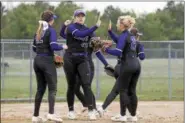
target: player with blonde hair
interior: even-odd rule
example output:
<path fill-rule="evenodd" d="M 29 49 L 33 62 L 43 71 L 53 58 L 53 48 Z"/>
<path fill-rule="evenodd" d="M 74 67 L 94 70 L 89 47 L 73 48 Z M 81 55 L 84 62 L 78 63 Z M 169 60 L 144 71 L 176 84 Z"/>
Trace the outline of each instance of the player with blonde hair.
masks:
<path fill-rule="evenodd" d="M 138 79 L 140 74 L 141 68 L 140 63 L 137 57 L 138 56 L 137 51 L 137 42 L 135 37 L 129 30 L 133 27 L 135 23 L 135 19 L 133 17 L 129 16 L 120 16 L 117 21 L 117 30 L 121 32 L 123 32 L 118 36 L 112 32 L 110 26 L 109 29 L 109 33 L 111 37 L 116 43 L 116 47 L 117 48 L 113 49 L 106 47 L 104 47 L 104 51 L 109 54 L 112 55 L 117 56 L 119 59 L 120 64 L 119 71 L 118 69 L 119 73 L 116 83 L 117 90 L 120 95 L 120 108 L 121 110 L 120 115 L 111 118 L 111 120 L 116 121 L 127 121 L 126 110 L 127 107 L 131 115 L 132 121 L 137 121 L 136 113 L 138 100 L 137 98 L 136 91 L 136 87 Z"/>

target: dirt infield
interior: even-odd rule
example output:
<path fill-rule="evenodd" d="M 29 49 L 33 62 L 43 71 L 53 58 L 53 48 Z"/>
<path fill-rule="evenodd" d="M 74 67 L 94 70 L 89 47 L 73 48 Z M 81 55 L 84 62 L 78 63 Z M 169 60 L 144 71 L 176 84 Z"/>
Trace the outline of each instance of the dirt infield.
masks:
<path fill-rule="evenodd" d="M 138 107 L 139 115 L 139 119 L 138 123 L 183 123 L 183 112 L 184 108 L 182 100 L 181 102 L 173 101 L 175 102 L 161 102 L 163 101 L 157 102 L 152 102 L 150 101 L 144 102 L 140 101 Z M 19 104 L 15 103 L 17 104 L 1 104 L 1 123 L 31 123 L 31 118 L 33 110 L 33 103 L 29 104 Z M 57 114 L 63 117 L 64 123 L 113 123 L 110 119 L 110 117 L 119 113 L 119 104 L 118 102 L 114 102 L 109 106 L 105 115 L 103 118 L 100 118 L 96 121 L 88 121 L 86 116 L 88 112 L 81 114 L 79 114 L 82 108 L 81 104 L 79 103 L 75 103 L 75 109 L 79 116 L 79 120 L 74 120 L 72 121 L 67 119 L 66 115 L 67 113 L 67 103 L 57 103 L 55 109 Z M 44 116 L 47 113 L 48 109 L 48 105 L 47 103 L 43 103 L 41 107 L 41 109 L 40 116 Z M 102 103 L 98 103 L 99 106 Z"/>

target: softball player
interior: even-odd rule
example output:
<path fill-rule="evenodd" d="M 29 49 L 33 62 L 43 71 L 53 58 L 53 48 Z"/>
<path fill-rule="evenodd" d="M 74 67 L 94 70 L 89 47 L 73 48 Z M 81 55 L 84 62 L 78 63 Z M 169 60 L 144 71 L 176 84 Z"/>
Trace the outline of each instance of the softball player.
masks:
<path fill-rule="evenodd" d="M 56 69 L 54 63 L 54 51 L 57 51 L 68 48 L 67 45 L 58 45 L 57 42 L 57 35 L 55 30 L 52 26 L 56 17 L 56 15 L 54 15 L 52 11 L 44 11 L 41 16 L 41 20 L 39 22 L 39 26 L 35 35 L 33 43 L 33 51 L 37 54 L 35 58 L 34 59 L 34 70 L 36 75 L 37 83 L 37 92 L 35 98 L 34 113 L 32 119 L 32 121 L 35 123 L 39 122 L 43 119 L 39 117 L 39 115 L 40 105 L 47 86 L 48 84 L 49 95 L 48 93 L 49 108 L 49 112 L 46 119 L 55 121 L 62 122 L 62 119 L 55 115 L 54 112 L 55 99 L 57 90 L 57 74 Z"/>
<path fill-rule="evenodd" d="M 127 121 L 126 112 L 126 107 L 127 107 L 132 117 L 132 121 L 137 121 L 136 113 L 137 105 L 136 85 L 139 77 L 141 68 L 139 60 L 137 58 L 137 42 L 135 38 L 128 30 L 130 28 L 135 24 L 135 20 L 132 17 L 128 16 L 121 16 L 118 18 L 117 25 L 117 29 L 122 32 L 120 36 L 118 38 L 115 34 L 113 40 L 117 42 L 117 45 L 115 49 L 105 48 L 105 52 L 112 55 L 120 57 L 120 67 L 118 67 L 119 71 L 119 75 L 118 76 L 117 81 L 113 89 L 113 91 L 117 89 L 118 86 L 118 89 L 117 94 L 119 93 L 120 95 L 120 107 L 121 111 L 119 116 L 112 117 L 111 120 L 116 121 Z M 112 95 L 115 97 L 117 95 Z"/>
<path fill-rule="evenodd" d="M 119 93 L 118 86 L 119 88 L 118 83 L 118 82 L 117 80 L 111 91 L 106 98 L 102 106 L 98 108 L 98 112 L 100 113 L 100 117 L 101 116 L 104 114 L 105 110 L 111 103 L 116 97 Z M 138 32 L 137 28 L 132 28 L 130 32 L 136 37 L 137 41 L 136 52 L 137 50 L 137 56 L 138 56 L 140 60 L 144 60 L 145 58 L 144 47 L 139 41 L 139 36 L 143 35 L 142 34 Z M 115 79 L 117 79 L 119 75 L 120 65 L 121 62 L 119 61 L 121 61 L 119 57 L 118 56 L 117 65 L 115 67 Z M 114 41 L 116 44 L 117 42 L 117 35 L 111 31 L 111 27 L 109 27 L 109 34 Z M 133 118 L 132 117 L 129 119 L 133 121 Z"/>
<path fill-rule="evenodd" d="M 90 40 L 90 39 L 93 35 L 93 32 L 100 26 L 101 22 L 102 21 L 98 20 L 96 25 L 90 28 L 89 28 L 84 25 L 85 17 L 86 13 L 82 10 L 76 10 L 74 13 L 74 23 L 69 24 L 66 33 L 67 44 L 69 48 L 66 51 L 64 55 L 64 69 L 66 76 L 68 84 L 67 97 L 68 106 L 69 110 L 68 117 L 70 119 L 76 119 L 76 116 L 74 112 L 74 96 L 76 87 L 76 76 L 79 76 L 80 82 L 82 86 L 84 92 L 86 104 L 88 108 L 89 112 L 88 115 L 90 120 L 96 120 L 96 115 L 94 110 L 93 101 L 93 94 L 91 88 L 91 84 L 92 78 L 94 73 L 91 73 L 91 70 L 95 68 L 94 67 L 91 62 L 92 67 L 89 65 L 89 61 L 90 61 L 88 57 L 89 55 L 88 47 Z"/>
<path fill-rule="evenodd" d="M 76 82 L 75 93 L 77 97 L 80 101 L 82 104 L 84 108 L 82 111 L 83 113 L 86 109 L 87 111 L 87 103 L 86 103 L 84 95 L 80 89 L 81 85 L 80 81 L 81 81 L 78 75 L 76 77 Z M 94 63 L 92 59 L 93 47 L 89 46 L 88 47 L 88 59 L 90 67 L 91 76 L 90 78 L 90 82 L 92 83 L 94 76 Z M 66 28 L 71 22 L 70 20 L 66 20 L 62 26 L 61 28 L 60 35 L 62 37 L 65 39 L 66 39 L 66 35 L 65 32 Z M 95 53 L 98 58 L 104 65 L 104 67 L 110 66 L 109 65 L 101 53 L 100 50 L 96 52 Z M 96 102 L 94 94 L 93 95 L 93 106 L 95 110 L 96 108 Z"/>

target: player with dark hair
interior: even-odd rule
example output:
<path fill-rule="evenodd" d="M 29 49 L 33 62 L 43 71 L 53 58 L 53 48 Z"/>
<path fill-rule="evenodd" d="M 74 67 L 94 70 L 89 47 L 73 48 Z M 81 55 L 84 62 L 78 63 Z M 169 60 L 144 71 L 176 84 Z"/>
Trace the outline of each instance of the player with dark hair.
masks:
<path fill-rule="evenodd" d="M 102 108 L 105 109 L 112 101 L 116 96 L 118 94 L 120 94 L 120 107 L 121 111 L 119 116 L 112 117 L 111 120 L 116 121 L 127 121 L 126 113 L 126 109 L 127 107 L 131 115 L 131 120 L 133 121 L 137 121 L 136 113 L 137 105 L 136 85 L 140 74 L 141 68 L 139 61 L 137 58 L 138 54 L 140 58 L 141 54 L 145 53 L 144 52 L 142 53 L 137 53 L 137 42 L 134 35 L 127 30 L 130 28 L 132 28 L 135 23 L 135 21 L 132 17 L 128 16 L 121 16 L 118 18 L 117 25 L 117 29 L 122 32 L 120 36 L 119 37 L 109 30 L 109 35 L 110 33 L 111 37 L 116 43 L 117 44 L 115 49 L 112 49 L 104 47 L 104 51 L 109 54 L 120 57 L 119 58 L 117 68 L 115 68 L 117 72 L 117 79 L 114 87 L 104 103 Z M 101 112 L 102 110 L 103 109 L 98 110 Z M 140 59 L 144 59 L 144 57 Z"/>
<path fill-rule="evenodd" d="M 70 119 L 76 119 L 76 116 L 74 112 L 74 96 L 76 89 L 77 81 L 76 77 L 78 76 L 80 81 L 79 81 L 82 86 L 84 93 L 85 99 L 83 98 L 84 107 L 85 106 L 87 106 L 89 111 L 88 115 L 90 120 L 96 120 L 96 112 L 94 111 L 95 107 L 95 103 L 93 106 L 93 101 L 95 101 L 95 98 L 91 89 L 91 83 L 94 73 L 93 68 L 94 70 L 94 66 L 89 56 L 89 46 L 90 40 L 93 36 L 94 31 L 100 26 L 101 22 L 98 18 L 98 20 L 96 25 L 90 28 L 89 28 L 84 25 L 85 17 L 86 13 L 82 10 L 76 10 L 74 13 L 74 22 L 68 25 L 65 36 L 66 38 L 68 47 L 70 47 L 66 51 L 64 55 L 64 69 L 66 76 L 68 84 L 67 97 L 68 106 L 69 110 L 68 117 Z M 89 62 L 90 63 L 92 64 L 90 66 Z"/>
<path fill-rule="evenodd" d="M 34 113 L 32 118 L 32 122 L 34 123 L 38 123 L 44 120 L 39 116 L 40 107 L 44 93 L 45 93 L 46 87 L 48 84 L 48 94 L 49 108 L 49 112 L 47 115 L 47 119 L 53 121 L 62 122 L 62 119 L 55 114 L 54 115 L 54 110 L 55 100 L 57 89 L 57 75 L 56 68 L 54 62 L 54 51 L 60 51 L 58 50 L 68 49 L 67 45 L 58 45 L 57 42 L 57 35 L 55 30 L 52 26 L 56 17 L 56 15 L 54 15 L 52 11 L 47 10 L 43 12 L 41 16 L 41 20 L 39 22 L 39 26 L 36 33 L 34 37 L 33 46 L 33 50 L 36 54 L 36 56 L 34 59 L 34 70 L 36 75 L 37 85 L 37 92 L 35 98 Z"/>

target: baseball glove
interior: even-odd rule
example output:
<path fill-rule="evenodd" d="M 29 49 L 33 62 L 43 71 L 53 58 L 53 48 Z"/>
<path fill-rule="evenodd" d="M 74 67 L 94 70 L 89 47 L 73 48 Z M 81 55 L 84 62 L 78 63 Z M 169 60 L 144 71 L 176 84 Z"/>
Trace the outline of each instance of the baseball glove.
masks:
<path fill-rule="evenodd" d="M 54 56 L 54 61 L 56 68 L 58 68 L 62 67 L 64 62 L 63 63 L 63 58 L 60 56 L 56 54 Z"/>
<path fill-rule="evenodd" d="M 112 45 L 112 41 L 108 40 L 103 40 L 104 44 L 102 48 L 101 47 L 101 52 L 105 55 L 107 55 L 106 51 L 105 53 L 106 48 L 110 48 Z"/>
<path fill-rule="evenodd" d="M 108 65 L 104 67 L 104 72 L 105 70 L 106 74 L 112 77 L 114 77 L 114 74 L 115 70 L 113 66 L 109 65 Z"/>
<path fill-rule="evenodd" d="M 100 39 L 99 37 L 92 37 L 90 42 L 91 46 L 92 47 L 94 52 L 98 51 L 101 47 L 102 49 L 103 43 Z"/>
<path fill-rule="evenodd" d="M 97 50 L 101 49 L 101 51 L 104 46 L 109 47 L 113 46 L 112 45 L 112 41 L 104 40 L 100 40 L 100 38 L 98 37 L 92 37 L 91 40 L 91 47 L 93 48 L 94 52 L 99 51 Z"/>

